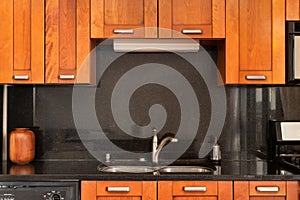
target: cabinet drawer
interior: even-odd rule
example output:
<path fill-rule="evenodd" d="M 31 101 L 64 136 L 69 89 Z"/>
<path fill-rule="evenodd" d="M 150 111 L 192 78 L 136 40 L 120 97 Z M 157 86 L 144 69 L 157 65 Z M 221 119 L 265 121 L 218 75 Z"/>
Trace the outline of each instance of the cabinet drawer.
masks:
<path fill-rule="evenodd" d="M 253 181 L 249 183 L 250 196 L 285 196 L 286 194 L 286 182 L 282 181 L 276 181 L 270 182 L 272 181 L 267 181 L 257 182 Z"/>
<path fill-rule="evenodd" d="M 186 181 L 174 181 L 173 184 L 173 195 L 176 196 L 184 196 L 211 195 L 217 195 L 217 182 L 213 181 L 192 181 L 194 182 Z"/>
<path fill-rule="evenodd" d="M 240 74 L 240 78 L 239 83 L 244 84 L 272 84 L 272 72 L 270 71 L 241 71 Z"/>
<path fill-rule="evenodd" d="M 106 25 L 104 29 L 105 38 L 113 37 L 116 38 L 144 38 L 145 36 L 145 32 L 144 27 L 140 26 L 131 26 L 121 25 L 117 26 L 113 25 Z"/>
<path fill-rule="evenodd" d="M 113 182 L 115 181 L 109 182 L 104 182 L 98 181 L 97 184 L 97 196 L 121 196 L 119 195 L 126 196 L 141 196 L 142 194 L 142 182 L 131 182 L 123 181 Z"/>
<path fill-rule="evenodd" d="M 188 36 L 192 38 L 211 38 L 212 36 L 212 26 L 210 25 L 173 25 L 173 30 L 178 32 L 180 33 L 182 33 L 177 35 L 173 34 L 173 38 L 185 37 L 181 35 L 181 34 Z"/>

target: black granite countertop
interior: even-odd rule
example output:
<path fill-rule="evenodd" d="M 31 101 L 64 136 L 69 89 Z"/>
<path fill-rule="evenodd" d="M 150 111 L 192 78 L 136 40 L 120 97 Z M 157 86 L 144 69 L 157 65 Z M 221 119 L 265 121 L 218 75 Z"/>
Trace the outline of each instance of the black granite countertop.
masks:
<path fill-rule="evenodd" d="M 97 170 L 97 166 L 101 163 L 96 160 L 59 160 L 35 161 L 26 166 L 18 166 L 8 162 L 2 162 L 2 173 L 0 176 L 0 181 L 31 181 L 68 180 L 72 179 L 79 180 L 300 180 L 300 174 L 294 173 L 285 168 L 285 167 L 274 162 L 256 157 L 245 157 L 241 156 L 237 159 L 229 158 L 225 158 L 217 165 L 215 165 L 216 169 L 213 174 L 165 174 L 155 175 L 152 173 L 102 173 Z"/>

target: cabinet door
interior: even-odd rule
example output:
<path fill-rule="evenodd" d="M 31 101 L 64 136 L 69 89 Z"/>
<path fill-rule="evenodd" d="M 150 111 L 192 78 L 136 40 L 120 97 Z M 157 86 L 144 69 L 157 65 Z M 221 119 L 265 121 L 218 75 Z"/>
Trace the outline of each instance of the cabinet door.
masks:
<path fill-rule="evenodd" d="M 193 38 L 225 38 L 225 0 L 159 0 L 159 27 L 162 28 L 159 33 L 159 38 L 168 38 L 172 37 L 174 38 L 181 37 L 181 34 L 177 34 L 176 32 L 181 33 Z M 172 33 L 173 32 L 169 30 L 177 31 Z"/>
<path fill-rule="evenodd" d="M 300 1 L 298 0 L 286 0 L 286 20 L 300 20 Z"/>
<path fill-rule="evenodd" d="M 239 83 L 244 84 L 281 84 L 285 83 L 285 0 L 266 0 L 262 1 L 258 0 L 228 0 L 226 3 L 226 24 L 227 28 L 226 37 L 226 71 L 225 82 L 229 84 L 235 84 Z"/>
<path fill-rule="evenodd" d="M 195 199 L 204 200 L 223 200 L 232 199 L 232 181 L 219 181 L 221 182 L 213 181 L 158 181 L 158 199 L 169 200 L 197 200 Z"/>
<path fill-rule="evenodd" d="M 156 200 L 156 181 L 81 181 L 81 199 L 84 200 Z"/>
<path fill-rule="evenodd" d="M 91 47 L 91 43 L 89 37 L 89 16 L 90 0 L 47 0 L 46 3 L 46 74 L 45 72 L 46 79 L 46 83 L 74 83 L 77 77 L 77 74 L 86 56 L 90 53 Z M 90 71 L 87 69 L 85 76 L 81 81 L 83 83 L 91 83 Z"/>
<path fill-rule="evenodd" d="M 156 29 L 157 25 L 157 0 L 91 0 L 91 38 L 108 38 L 113 36 L 116 37 L 126 38 L 130 37 L 141 38 L 157 38 L 157 33 Z M 155 27 L 151 29 L 147 29 L 147 27 Z"/>
<path fill-rule="evenodd" d="M 44 6 L 44 0 L 4 0 L 0 2 L 0 16 L 2 20 L 0 24 L 1 33 L 0 34 L 0 83 L 44 83 Z"/>

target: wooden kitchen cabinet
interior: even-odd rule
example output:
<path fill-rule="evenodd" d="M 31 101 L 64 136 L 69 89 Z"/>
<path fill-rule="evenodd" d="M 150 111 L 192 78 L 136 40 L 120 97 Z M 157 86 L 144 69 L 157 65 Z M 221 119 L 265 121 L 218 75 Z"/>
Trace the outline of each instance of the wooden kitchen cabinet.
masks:
<path fill-rule="evenodd" d="M 285 84 L 285 0 L 226 0 L 226 30 L 225 53 L 225 73 L 223 77 L 226 84 Z"/>
<path fill-rule="evenodd" d="M 226 200 L 233 199 L 233 194 L 232 181 L 158 181 L 158 200 L 193 200 L 197 199 L 198 200 Z"/>
<path fill-rule="evenodd" d="M 90 0 L 47 0 L 46 3 L 45 19 L 46 23 L 45 36 L 45 83 L 61 83 L 65 84 L 82 83 L 92 83 L 94 79 L 93 67 L 91 65 L 92 61 L 89 59 L 85 60 L 90 53 L 93 47 L 90 38 Z M 81 76 L 77 76 L 79 72 Z"/>
<path fill-rule="evenodd" d="M 81 200 L 156 200 L 157 190 L 156 185 L 157 181 L 81 181 Z"/>
<path fill-rule="evenodd" d="M 148 29 L 144 27 L 157 27 L 157 0 L 91 0 L 91 38 L 99 38 L 120 37 L 125 38 L 129 37 L 140 38 L 157 38 L 157 32 L 156 28 Z"/>
<path fill-rule="evenodd" d="M 298 0 L 286 0 L 286 20 L 292 21 L 295 20 L 300 20 L 300 1 Z"/>
<path fill-rule="evenodd" d="M 181 34 L 176 34 L 167 30 L 173 30 L 186 35 L 193 38 L 225 38 L 225 0 L 159 0 L 159 22 L 158 24 L 160 29 L 159 36 L 161 38 L 176 38 L 181 37 Z"/>
<path fill-rule="evenodd" d="M 298 182 L 296 181 L 234 181 L 234 200 L 289 200 L 297 200 L 299 199 L 298 188 Z M 271 191 L 274 190 L 276 191 Z"/>
<path fill-rule="evenodd" d="M 2 0 L 0 3 L 0 16 L 2 20 L 0 24 L 0 69 L 0 83 L 10 84 L 12 83 L 16 84 L 43 83 L 44 81 L 44 0 Z"/>

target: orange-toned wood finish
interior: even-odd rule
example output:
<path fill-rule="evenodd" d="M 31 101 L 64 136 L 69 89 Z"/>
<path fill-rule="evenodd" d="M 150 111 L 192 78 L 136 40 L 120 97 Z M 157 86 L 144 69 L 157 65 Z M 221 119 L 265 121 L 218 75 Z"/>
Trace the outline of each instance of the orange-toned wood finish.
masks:
<path fill-rule="evenodd" d="M 201 30 L 203 33 L 187 33 L 188 36 L 194 38 L 225 38 L 225 1 L 221 0 L 159 0 L 159 28 L 163 28 L 159 32 L 159 38 L 176 38 L 181 37 L 181 34 L 172 33 L 171 29 L 181 33 L 185 30 Z"/>
<path fill-rule="evenodd" d="M 88 56 L 92 48 L 89 36 L 90 36 L 90 13 L 90 0 L 50 0 L 46 2 L 46 42 L 45 69 L 46 67 L 45 80 L 46 83 L 58 83 L 71 84 L 76 83 L 91 83 L 93 79 L 91 76 L 91 69 L 84 69 L 85 73 L 81 73 L 80 80 L 77 80 L 78 74 L 82 67 L 89 68 L 89 64 L 84 63 L 85 58 Z"/>
<path fill-rule="evenodd" d="M 261 200 L 265 199 L 286 200 L 298 200 L 299 198 L 299 186 L 297 181 L 234 181 L 234 200 Z M 258 187 L 278 187 L 280 191 L 276 192 L 258 192 L 256 188 Z"/>
<path fill-rule="evenodd" d="M 202 200 L 223 200 L 232 199 L 233 197 L 232 182 L 230 181 L 158 181 L 158 199 L 169 200 L 197 200 L 195 199 Z M 184 187 L 205 187 L 207 191 L 184 191 Z"/>
<path fill-rule="evenodd" d="M 286 20 L 291 20 L 289 21 L 296 20 L 300 20 L 300 1 L 298 0 L 286 0 Z"/>
<path fill-rule="evenodd" d="M 35 83 L 44 83 L 44 4 L 44 0 L 8 0 L 0 2 L 0 16 L 3 20 L 0 25 L 1 30 L 0 37 L 0 83 L 20 83 L 24 84 Z"/>
<path fill-rule="evenodd" d="M 156 29 L 157 25 L 157 0 L 91 0 L 91 38 L 108 38 L 112 37 L 129 38 L 133 37 L 136 38 L 157 38 L 157 33 Z M 132 30 L 134 32 L 125 34 L 121 33 L 114 33 L 118 30 Z M 149 29 L 147 27 L 154 27 Z"/>
<path fill-rule="evenodd" d="M 81 181 L 81 199 L 84 200 L 156 200 L 157 192 L 156 181 Z M 108 187 L 128 187 L 130 188 L 128 192 L 118 192 L 108 191 Z"/>
<path fill-rule="evenodd" d="M 285 78 L 285 49 L 285 0 L 267 0 L 263 1 L 257 0 L 226 0 L 226 41 L 225 46 L 226 50 L 225 63 L 226 69 L 223 77 L 226 84 L 285 84 Z M 255 79 L 247 79 L 246 76 L 259 76 Z M 265 77 L 264 80 L 260 77 Z"/>

